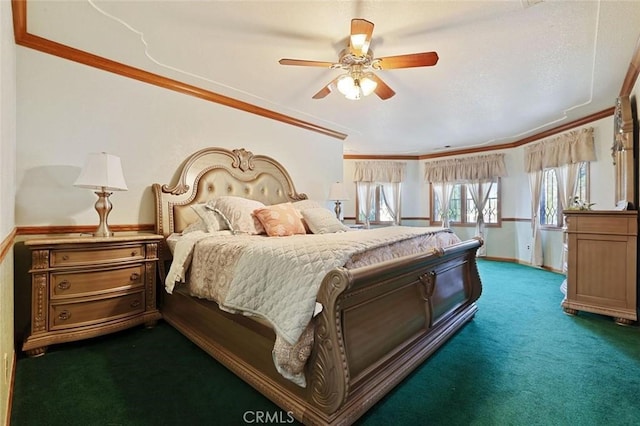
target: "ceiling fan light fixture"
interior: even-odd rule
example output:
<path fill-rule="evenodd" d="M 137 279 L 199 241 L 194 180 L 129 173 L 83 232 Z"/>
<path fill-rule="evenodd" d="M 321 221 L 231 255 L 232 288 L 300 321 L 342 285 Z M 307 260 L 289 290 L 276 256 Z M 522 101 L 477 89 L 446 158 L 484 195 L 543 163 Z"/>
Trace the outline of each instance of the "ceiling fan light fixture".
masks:
<path fill-rule="evenodd" d="M 354 89 L 357 89 L 355 82 L 352 76 L 348 74 L 345 74 L 339 78 L 337 82 L 337 87 L 339 92 L 346 96 L 354 92 Z"/>
<path fill-rule="evenodd" d="M 364 74 L 352 72 L 348 74 L 345 74 L 338 79 L 336 84 L 338 91 L 350 100 L 359 100 L 363 96 L 367 96 L 374 92 L 377 86 L 377 82 L 373 78 L 372 74 Z"/>
<path fill-rule="evenodd" d="M 348 45 L 341 51 L 337 62 L 329 62 L 283 58 L 278 63 L 285 65 L 324 67 L 343 70 L 347 73 L 338 76 L 332 80 L 319 91 L 312 96 L 313 99 L 323 99 L 336 88 L 348 99 L 356 100 L 374 93 L 382 100 L 386 100 L 397 94 L 384 81 L 371 71 L 405 68 L 435 66 L 439 58 L 437 52 L 424 52 L 375 58 L 373 51 L 369 50 L 373 32 L 374 24 L 366 19 L 357 18 L 351 20 L 351 27 Z M 520 0 L 530 2 L 539 2 L 545 0 Z"/>
<path fill-rule="evenodd" d="M 362 79 L 359 80 L 359 85 L 364 96 L 368 96 L 374 92 L 377 86 L 377 82 L 370 77 L 369 75 L 365 75 Z"/>

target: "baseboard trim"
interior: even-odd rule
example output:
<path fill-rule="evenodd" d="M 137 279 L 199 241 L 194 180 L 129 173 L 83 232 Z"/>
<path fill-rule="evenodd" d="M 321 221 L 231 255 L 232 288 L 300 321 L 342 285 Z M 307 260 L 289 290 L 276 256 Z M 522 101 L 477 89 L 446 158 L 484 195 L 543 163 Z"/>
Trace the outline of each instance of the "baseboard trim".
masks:
<path fill-rule="evenodd" d="M 488 256 L 479 257 L 486 260 L 503 262 L 514 263 L 532 267 L 536 267 L 529 262 L 523 261 L 518 259 L 510 258 L 494 257 Z M 562 274 L 562 271 L 548 266 L 543 265 L 543 266 L 537 268 L 543 269 L 548 271 Z"/>

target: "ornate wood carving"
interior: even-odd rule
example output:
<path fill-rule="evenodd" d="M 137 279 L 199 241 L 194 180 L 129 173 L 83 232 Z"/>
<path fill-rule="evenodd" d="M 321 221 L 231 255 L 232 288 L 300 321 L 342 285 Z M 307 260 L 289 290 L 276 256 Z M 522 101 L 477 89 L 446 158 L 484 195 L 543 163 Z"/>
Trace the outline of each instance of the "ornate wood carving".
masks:
<path fill-rule="evenodd" d="M 323 411 L 329 414 L 335 412 L 345 401 L 348 393 L 349 385 L 349 373 L 344 348 L 341 319 L 341 309 L 337 300 L 340 295 L 348 286 L 349 280 L 346 270 L 334 270 L 325 277 L 321 286 L 317 299 L 324 307 L 323 311 L 316 319 L 315 340 L 314 351 L 315 355 L 310 377 L 313 402 Z"/>
<path fill-rule="evenodd" d="M 242 148 L 240 149 L 235 149 L 232 151 L 235 156 L 234 161 L 233 159 L 232 167 L 237 168 L 244 172 L 250 170 L 254 170 L 255 166 L 253 162 L 253 153 Z"/>
<path fill-rule="evenodd" d="M 422 284 L 422 296 L 423 300 L 428 301 L 431 297 L 435 289 L 436 274 L 435 271 L 430 271 L 419 276 L 419 280 Z"/>
<path fill-rule="evenodd" d="M 47 282 L 48 274 L 34 274 L 32 278 L 33 282 L 33 296 L 32 298 L 33 302 L 32 307 L 33 311 L 32 316 L 32 333 L 38 333 L 46 330 L 47 322 L 47 304 L 48 300 L 47 287 Z"/>
<path fill-rule="evenodd" d="M 49 267 L 49 250 L 37 250 L 32 252 L 32 269 L 45 269 Z"/>

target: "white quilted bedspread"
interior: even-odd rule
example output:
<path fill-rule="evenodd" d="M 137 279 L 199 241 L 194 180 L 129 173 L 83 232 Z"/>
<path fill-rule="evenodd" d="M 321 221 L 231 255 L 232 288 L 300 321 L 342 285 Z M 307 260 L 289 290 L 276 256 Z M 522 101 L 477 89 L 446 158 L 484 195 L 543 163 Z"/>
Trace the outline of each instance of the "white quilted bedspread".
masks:
<path fill-rule="evenodd" d="M 453 235 L 441 228 L 395 226 L 360 231 L 315 235 L 297 235 L 279 238 L 275 237 L 221 234 L 217 235 L 189 233 L 187 239 L 179 241 L 174 250 L 174 261 L 165 284 L 168 292 L 172 291 L 174 282 L 183 281 L 195 245 L 216 246 L 205 255 L 214 264 L 205 281 L 215 280 L 223 281 L 215 285 L 224 290 L 203 290 L 196 296 L 214 298 L 223 309 L 256 315 L 269 321 L 278 335 L 291 345 L 295 344 L 307 326 L 314 312 L 317 292 L 324 276 L 333 268 L 343 266 L 352 256 L 370 249 L 387 245 L 421 235 L 442 232 Z M 189 281 L 195 280 L 193 271 Z"/>

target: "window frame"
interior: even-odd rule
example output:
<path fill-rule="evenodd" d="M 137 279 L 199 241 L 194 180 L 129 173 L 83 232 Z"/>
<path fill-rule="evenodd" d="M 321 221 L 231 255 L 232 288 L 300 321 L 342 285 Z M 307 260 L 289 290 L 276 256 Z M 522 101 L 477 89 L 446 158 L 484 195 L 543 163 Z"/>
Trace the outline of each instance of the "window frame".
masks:
<path fill-rule="evenodd" d="M 477 222 L 468 222 L 465 220 L 467 213 L 467 188 L 465 183 L 459 183 L 455 185 L 462 185 L 461 193 L 462 197 L 460 213 L 463 221 L 454 221 L 450 219 L 450 226 L 461 227 L 475 227 Z M 500 228 L 502 225 L 502 186 L 500 177 L 496 177 L 494 182 L 498 184 L 496 189 L 497 193 L 497 214 L 496 212 L 497 221 L 490 223 L 485 222 L 484 226 L 487 227 Z M 442 221 L 435 219 L 439 216 L 435 210 L 435 192 L 433 189 L 433 183 L 429 183 L 430 195 L 430 225 L 437 226 L 442 226 Z"/>
<path fill-rule="evenodd" d="M 540 229 L 553 230 L 562 230 L 564 226 L 564 214 L 562 208 L 560 208 L 561 204 L 560 197 L 560 192 L 556 190 L 557 194 L 556 204 L 558 207 L 556 214 L 557 215 L 556 220 L 557 224 L 547 224 L 539 223 Z M 590 163 L 588 160 L 583 162 L 585 169 L 585 186 L 584 191 L 587 199 L 582 201 L 589 203 L 590 201 Z M 544 173 L 551 172 L 555 173 L 554 168 L 548 168 L 543 171 L 543 185 L 545 181 Z M 541 218 L 541 210 L 544 201 L 541 194 L 540 205 L 538 212 L 539 217 Z M 542 185 L 540 190 L 543 195 L 544 192 L 544 187 Z M 582 192 L 579 189 L 578 193 Z M 557 177 L 556 179 L 556 186 L 557 184 Z"/>

